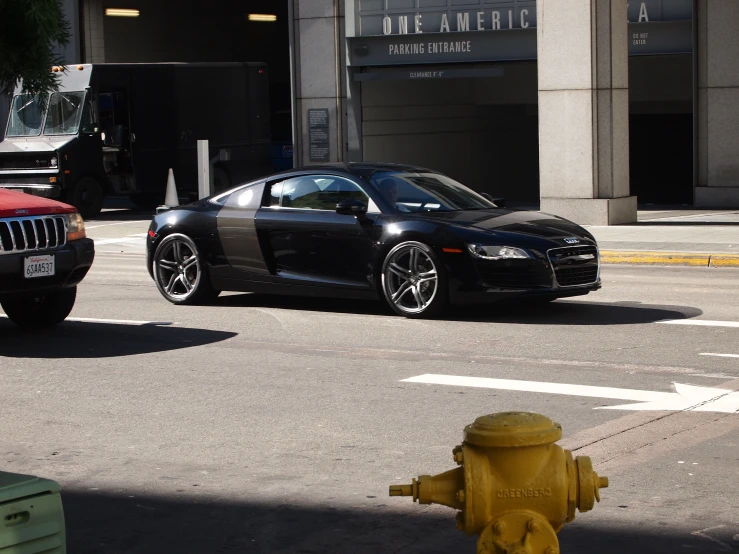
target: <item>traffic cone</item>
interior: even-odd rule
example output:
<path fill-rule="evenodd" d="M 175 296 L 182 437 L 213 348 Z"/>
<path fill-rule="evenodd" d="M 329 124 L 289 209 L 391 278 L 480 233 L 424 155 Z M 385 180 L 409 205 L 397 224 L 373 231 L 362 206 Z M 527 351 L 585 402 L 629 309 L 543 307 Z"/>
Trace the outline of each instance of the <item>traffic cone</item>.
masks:
<path fill-rule="evenodd" d="M 178 196 L 175 181 L 172 168 L 169 168 L 168 175 L 166 192 L 165 201 L 165 205 L 170 208 L 179 206 Z"/>

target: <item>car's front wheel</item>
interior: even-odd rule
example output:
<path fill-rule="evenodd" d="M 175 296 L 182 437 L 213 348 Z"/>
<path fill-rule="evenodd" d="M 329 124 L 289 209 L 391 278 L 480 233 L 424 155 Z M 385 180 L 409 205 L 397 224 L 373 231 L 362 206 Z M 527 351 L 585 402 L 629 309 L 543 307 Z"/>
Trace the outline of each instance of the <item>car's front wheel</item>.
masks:
<path fill-rule="evenodd" d="M 194 241 L 188 236 L 181 234 L 174 234 L 166 237 L 160 242 L 155 252 L 153 262 L 153 273 L 156 284 L 161 294 L 169 301 L 175 304 L 189 305 L 194 304 L 206 303 L 216 298 L 220 292 L 214 289 L 211 285 L 205 261 L 198 251 Z"/>
<path fill-rule="evenodd" d="M 60 323 L 65 320 L 74 307 L 76 296 L 76 287 L 71 287 L 43 296 L 3 301 L 1 305 L 8 318 L 19 326 L 31 328 L 49 327 Z"/>
<path fill-rule="evenodd" d="M 387 255 L 383 264 L 381 285 L 383 296 L 394 311 L 401 315 L 411 318 L 429 317 L 441 313 L 447 306 L 447 287 L 446 276 L 441 262 L 429 246 L 421 242 L 409 241 L 397 245 Z"/>

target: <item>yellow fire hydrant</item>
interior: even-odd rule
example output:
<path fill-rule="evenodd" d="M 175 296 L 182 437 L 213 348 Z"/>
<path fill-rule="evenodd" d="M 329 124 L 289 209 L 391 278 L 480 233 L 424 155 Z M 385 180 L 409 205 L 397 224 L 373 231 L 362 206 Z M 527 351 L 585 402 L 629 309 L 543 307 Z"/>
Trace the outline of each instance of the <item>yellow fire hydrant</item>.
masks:
<path fill-rule="evenodd" d="M 576 507 L 581 513 L 592 509 L 596 500 L 600 501 L 599 489 L 608 486 L 608 478 L 596 475 L 589 457 L 579 456 L 573 459 L 572 453 L 555 444 L 562 436 L 561 426 L 542 415 L 524 412 L 506 412 L 481 417 L 465 428 L 463 444 L 453 448 L 454 459 L 460 467 L 434 476 L 423 475 L 409 485 L 390 485 L 390 496 L 410 496 L 421 504 L 440 504 L 457 509 L 457 528 L 468 534 L 479 534 L 477 554 L 559 554 L 559 543 L 556 535 L 566 523 L 574 520 Z"/>

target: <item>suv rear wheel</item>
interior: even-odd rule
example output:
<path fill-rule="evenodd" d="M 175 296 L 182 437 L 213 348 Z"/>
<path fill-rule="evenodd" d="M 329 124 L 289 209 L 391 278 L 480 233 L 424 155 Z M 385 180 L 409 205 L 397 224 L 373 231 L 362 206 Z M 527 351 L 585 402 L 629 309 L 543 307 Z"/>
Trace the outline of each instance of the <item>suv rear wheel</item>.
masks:
<path fill-rule="evenodd" d="M 19 326 L 31 328 L 38 328 L 52 326 L 63 322 L 72 310 L 76 299 L 76 287 L 70 287 L 47 295 L 16 300 L 7 300 L 0 303 L 8 318 Z"/>

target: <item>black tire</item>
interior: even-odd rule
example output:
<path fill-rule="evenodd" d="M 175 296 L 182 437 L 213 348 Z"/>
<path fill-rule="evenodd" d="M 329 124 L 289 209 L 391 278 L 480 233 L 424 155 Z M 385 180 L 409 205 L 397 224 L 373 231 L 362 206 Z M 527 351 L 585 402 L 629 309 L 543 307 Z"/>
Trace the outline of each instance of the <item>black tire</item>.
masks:
<path fill-rule="evenodd" d="M 397 245 L 387 254 L 382 267 L 380 287 L 381 296 L 397 314 L 410 318 L 427 318 L 441 314 L 448 306 L 448 282 L 445 270 L 440 260 L 429 246 L 421 242 L 407 241 Z"/>
<path fill-rule="evenodd" d="M 65 201 L 77 208 L 83 218 L 87 219 L 97 216 L 100 212 L 102 208 L 104 197 L 103 187 L 94 179 L 90 177 L 84 177 L 77 182 L 65 195 Z"/>
<path fill-rule="evenodd" d="M 65 320 L 72 310 L 76 300 L 76 287 L 71 287 L 43 296 L 3 301 L 2 307 L 9 319 L 21 327 L 32 328 L 41 328 L 56 325 Z"/>
<path fill-rule="evenodd" d="M 205 260 L 199 252 L 193 240 L 186 235 L 178 233 L 166 236 L 156 248 L 153 259 L 153 273 L 155 282 L 160 293 L 170 302 L 177 305 L 194 305 L 211 303 L 221 292 L 212 287 Z"/>

